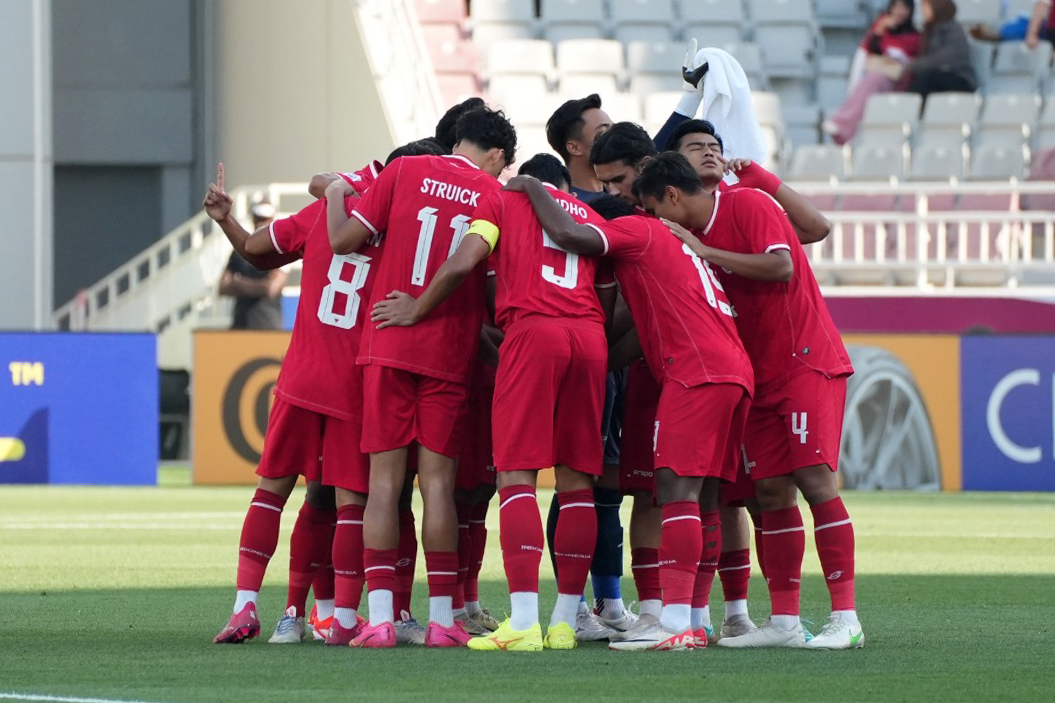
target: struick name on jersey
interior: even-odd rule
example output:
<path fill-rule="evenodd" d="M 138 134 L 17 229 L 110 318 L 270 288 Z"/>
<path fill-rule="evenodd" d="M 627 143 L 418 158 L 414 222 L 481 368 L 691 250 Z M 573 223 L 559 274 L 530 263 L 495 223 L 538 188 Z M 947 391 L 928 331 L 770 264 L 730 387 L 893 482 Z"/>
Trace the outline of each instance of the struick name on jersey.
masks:
<path fill-rule="evenodd" d="M 421 192 L 430 196 L 448 200 L 476 207 L 479 196 L 478 192 L 460 186 L 426 178 L 422 182 Z"/>

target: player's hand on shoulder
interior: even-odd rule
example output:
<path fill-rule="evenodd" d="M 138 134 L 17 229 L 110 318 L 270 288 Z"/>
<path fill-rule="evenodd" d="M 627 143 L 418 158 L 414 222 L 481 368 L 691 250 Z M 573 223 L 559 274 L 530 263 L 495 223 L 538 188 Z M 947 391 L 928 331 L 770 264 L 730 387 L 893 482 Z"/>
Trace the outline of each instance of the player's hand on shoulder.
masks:
<path fill-rule="evenodd" d="M 663 218 L 659 220 L 670 230 L 673 235 L 683 242 L 690 243 L 697 238 L 694 235 L 678 223 Z"/>
<path fill-rule="evenodd" d="M 416 311 L 416 299 L 408 294 L 400 291 L 393 291 L 387 295 L 385 300 L 380 301 L 374 305 L 371 314 L 371 320 L 381 329 L 393 326 L 410 327 L 419 321 Z"/>
<path fill-rule="evenodd" d="M 219 162 L 216 182 L 209 184 L 207 192 L 203 202 L 203 207 L 209 217 L 215 221 L 220 222 L 229 216 L 233 205 L 233 201 L 224 189 L 224 164 Z"/>
<path fill-rule="evenodd" d="M 540 183 L 537 179 L 531 176 L 519 175 L 510 179 L 502 189 L 506 191 L 517 192 L 526 192 L 528 188 L 532 187 L 532 184 L 536 184 Z"/>
<path fill-rule="evenodd" d="M 333 196 L 346 197 L 358 193 L 346 180 L 338 176 L 326 186 L 325 193 L 327 197 Z"/>

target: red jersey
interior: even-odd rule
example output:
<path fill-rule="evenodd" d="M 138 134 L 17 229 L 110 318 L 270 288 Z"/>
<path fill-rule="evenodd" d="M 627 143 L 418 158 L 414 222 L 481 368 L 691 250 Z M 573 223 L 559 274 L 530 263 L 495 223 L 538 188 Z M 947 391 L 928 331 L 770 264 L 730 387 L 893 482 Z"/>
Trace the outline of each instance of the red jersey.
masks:
<path fill-rule="evenodd" d="M 785 213 L 773 199 L 761 191 L 745 188 L 715 193 L 714 211 L 707 227 L 698 234 L 705 243 L 718 249 L 745 254 L 765 253 L 781 249 L 790 251 L 795 273 L 789 283 L 753 280 L 722 270 L 717 271 L 736 312 L 736 326 L 754 367 L 755 379 L 760 391 L 778 386 L 801 370 L 813 369 L 832 377 L 853 373 L 849 357 L 828 311 L 804 251 Z"/>
<path fill-rule="evenodd" d="M 751 394 L 753 387 L 751 364 L 738 337 L 729 302 L 709 266 L 693 254 L 657 219 L 647 216 L 626 216 L 595 227 L 605 241 L 605 254 L 616 261 L 615 274 L 635 322 L 646 360 L 654 377 L 664 382 L 675 381 L 687 387 L 708 383 L 729 383 L 741 385 Z"/>
<path fill-rule="evenodd" d="M 566 252 L 556 245 L 543 230 L 526 195 L 521 193 L 498 191 L 484 198 L 474 213 L 469 233 L 482 236 L 493 249 L 487 268 L 494 270 L 497 280 L 495 307 L 497 325 L 504 330 L 524 316 L 537 315 L 560 318 L 572 318 L 604 325 L 604 317 L 595 289 L 598 273 L 598 258 Z M 551 196 L 580 224 L 604 224 L 603 219 L 575 198 L 546 184 Z"/>
<path fill-rule="evenodd" d="M 274 248 L 281 253 L 301 252 L 303 260 L 300 296 L 291 341 L 276 384 L 276 395 L 298 407 L 345 420 L 361 420 L 362 393 L 361 374 L 357 373 L 352 361 L 358 353 L 370 290 L 380 251 L 376 238 L 363 245 L 357 252 L 346 255 L 334 254 L 329 244 L 325 199 L 320 199 L 290 217 L 273 221 L 269 228 Z M 349 212 L 357 199 L 352 195 L 344 200 Z"/>
<path fill-rule="evenodd" d="M 386 167 L 351 213 L 384 241 L 386 254 L 378 270 L 370 307 L 396 289 L 418 298 L 447 258 L 455 251 L 468 230 L 472 214 L 485 196 L 501 188 L 501 184 L 462 155 L 401 157 Z M 484 267 L 477 267 L 468 280 L 418 324 L 411 327 L 390 327 L 379 331 L 374 324 L 365 329 L 357 363 L 387 366 L 458 383 L 467 383 L 478 343 L 478 337 L 484 318 Z"/>
<path fill-rule="evenodd" d="M 356 172 L 348 173 L 341 172 L 336 174 L 352 186 L 360 196 L 373 184 L 384 167 L 379 161 L 374 160 Z"/>

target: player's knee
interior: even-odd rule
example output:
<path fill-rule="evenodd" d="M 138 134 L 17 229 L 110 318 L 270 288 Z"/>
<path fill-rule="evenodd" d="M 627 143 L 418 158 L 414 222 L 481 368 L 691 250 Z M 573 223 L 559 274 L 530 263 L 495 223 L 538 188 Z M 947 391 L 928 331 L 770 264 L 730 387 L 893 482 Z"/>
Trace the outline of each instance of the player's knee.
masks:
<path fill-rule="evenodd" d="M 365 506 L 367 502 L 367 495 L 346 489 L 337 488 L 335 491 L 335 502 L 338 507 L 343 507 L 347 505 L 352 505 Z"/>
<path fill-rule="evenodd" d="M 305 497 L 305 501 L 317 509 L 324 510 L 333 510 L 335 506 L 335 488 L 329 486 L 325 486 L 318 482 L 314 481 L 308 481 Z"/>
<path fill-rule="evenodd" d="M 804 498 L 809 504 L 814 505 L 832 500 L 838 496 L 837 478 L 834 472 L 825 464 L 800 469 L 795 472 L 796 483 Z"/>
<path fill-rule="evenodd" d="M 757 502 L 762 512 L 770 512 L 790 508 L 796 504 L 796 498 L 795 483 L 785 477 L 776 478 L 757 481 L 755 485 Z"/>
<path fill-rule="evenodd" d="M 260 477 L 257 488 L 275 494 L 288 499 L 299 478 L 298 475 L 275 478 Z"/>
<path fill-rule="evenodd" d="M 591 476 L 564 466 L 559 465 L 555 467 L 555 476 L 556 490 L 560 493 L 582 490 L 591 490 L 594 486 L 594 478 Z"/>

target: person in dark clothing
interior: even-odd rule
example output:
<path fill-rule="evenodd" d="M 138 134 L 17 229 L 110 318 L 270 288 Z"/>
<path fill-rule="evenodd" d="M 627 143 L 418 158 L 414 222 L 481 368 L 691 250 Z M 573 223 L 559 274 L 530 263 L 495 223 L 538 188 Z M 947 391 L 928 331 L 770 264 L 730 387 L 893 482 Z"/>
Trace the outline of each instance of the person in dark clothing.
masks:
<path fill-rule="evenodd" d="M 924 20 L 920 54 L 908 66 L 911 76 L 908 91 L 921 94 L 924 99 L 933 92 L 974 92 L 978 86 L 978 81 L 970 59 L 970 50 L 966 31 L 955 19 L 957 8 L 954 0 L 922 0 L 921 8 Z"/>
<path fill-rule="evenodd" d="M 269 271 L 259 271 L 246 261 L 236 252 L 232 253 L 219 285 L 219 294 L 235 297 L 235 304 L 231 329 L 240 330 L 282 330 L 283 322 L 281 304 L 281 292 L 287 279 L 287 273 L 281 269 Z M 274 219 L 275 209 L 271 203 L 262 201 L 254 204 L 251 209 L 254 231 L 269 224 Z"/>

